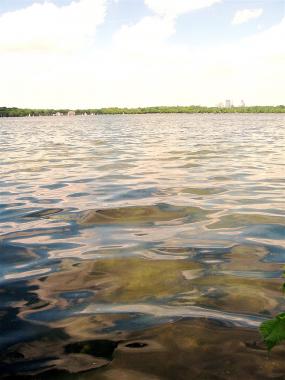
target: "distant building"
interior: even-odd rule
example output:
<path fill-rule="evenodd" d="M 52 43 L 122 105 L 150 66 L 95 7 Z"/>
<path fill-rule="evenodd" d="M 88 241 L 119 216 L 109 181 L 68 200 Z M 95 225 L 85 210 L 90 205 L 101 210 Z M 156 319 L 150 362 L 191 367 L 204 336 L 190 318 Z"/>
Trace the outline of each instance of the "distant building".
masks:
<path fill-rule="evenodd" d="M 218 108 L 223 108 L 224 106 L 223 102 L 219 102 L 217 105 Z"/>
<path fill-rule="evenodd" d="M 245 103 L 244 100 L 241 100 L 241 104 L 240 105 L 241 107 L 245 107 Z"/>
<path fill-rule="evenodd" d="M 225 107 L 227 108 L 231 108 L 232 107 L 232 103 L 230 99 L 227 99 L 225 102 Z"/>
<path fill-rule="evenodd" d="M 71 111 L 73 110 L 69 111 L 68 111 L 67 115 L 70 116 L 75 116 L 75 114 L 76 116 L 75 111 Z"/>

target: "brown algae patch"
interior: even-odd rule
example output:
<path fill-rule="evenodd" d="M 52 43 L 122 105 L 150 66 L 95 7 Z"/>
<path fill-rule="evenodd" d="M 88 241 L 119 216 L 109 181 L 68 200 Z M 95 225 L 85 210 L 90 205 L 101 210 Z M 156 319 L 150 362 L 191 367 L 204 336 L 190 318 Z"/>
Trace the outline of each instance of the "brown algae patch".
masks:
<path fill-rule="evenodd" d="M 192 270 L 196 277 L 196 270 L 201 269 L 201 265 L 197 263 L 186 260 L 147 260 L 139 258 L 131 258 L 121 259 L 113 259 L 90 261 L 85 261 L 60 272 L 49 275 L 44 281 L 35 281 L 39 288 L 38 293 L 42 299 L 55 300 L 61 304 L 66 301 L 61 299 L 58 295 L 65 292 L 84 290 L 93 292 L 92 300 L 96 300 L 96 302 L 140 302 L 147 299 L 158 299 L 193 289 L 190 281 L 186 279 L 183 273 L 190 277 Z"/>
<path fill-rule="evenodd" d="M 232 214 L 226 215 L 221 217 L 220 220 L 214 223 L 207 226 L 210 229 L 226 228 L 230 228 L 243 227 L 248 225 L 269 224 L 278 224 L 285 225 L 285 217 L 279 216 L 259 214 L 234 213 L 236 214 Z"/>
<path fill-rule="evenodd" d="M 193 187 L 189 187 L 182 190 L 183 193 L 188 193 L 196 195 L 212 195 L 221 193 L 226 191 L 226 189 L 222 188 L 213 187 L 203 188 Z"/>
<path fill-rule="evenodd" d="M 194 222 L 202 220 L 209 214 L 213 212 L 198 207 L 180 206 L 175 206 L 163 203 L 159 204 L 146 206 L 132 206 L 101 209 L 92 209 L 79 212 L 61 212 L 63 209 L 49 209 L 29 214 L 27 217 L 39 217 L 67 221 L 73 221 L 82 226 L 86 226 L 100 224 L 125 224 L 130 223 L 134 224 L 145 223 L 153 223 L 161 221 L 169 221 L 187 217 L 187 222 Z"/>
<path fill-rule="evenodd" d="M 217 263 L 210 265 L 207 270 L 188 271 L 183 271 L 187 276 L 194 292 L 188 292 L 189 296 L 187 298 L 187 293 L 179 295 L 177 299 L 179 305 L 188 304 L 193 304 L 203 307 L 210 307 L 219 310 L 229 312 L 255 314 L 273 314 L 280 311 L 280 308 L 285 307 L 285 303 L 280 293 L 280 289 L 282 284 L 282 279 L 267 277 L 266 273 L 272 272 L 277 277 L 280 270 L 280 264 L 276 263 L 266 262 L 264 260 L 268 253 L 267 249 L 263 246 L 245 245 L 238 245 L 231 248 L 227 253 L 223 254 L 223 260 Z"/>
<path fill-rule="evenodd" d="M 274 313 L 280 307 L 282 300 L 280 293 L 280 280 L 272 278 L 252 278 L 246 275 L 246 270 L 257 271 L 266 266 L 261 260 L 268 252 L 261 247 L 255 247 L 237 246 L 225 254 L 227 261 L 212 264 L 208 267 L 195 261 L 167 259 L 149 260 L 138 257 L 104 259 L 76 263 L 71 261 L 57 273 L 52 273 L 43 280 L 34 280 L 34 284 L 40 287 L 37 292 L 41 300 L 48 301 L 50 305 L 57 305 L 61 307 L 66 307 L 70 301 L 65 297 L 61 297 L 64 293 L 85 291 L 89 293 L 88 303 L 132 303 L 154 301 L 165 302 L 165 298 L 171 297 L 170 305 L 194 305 L 204 307 L 210 307 L 221 311 L 254 314 Z M 30 308 L 26 308 L 26 314 L 34 311 Z M 247 267 L 243 265 L 242 259 L 244 255 Z M 240 271 L 240 275 L 235 275 L 234 271 Z M 269 269 L 276 270 L 275 266 Z"/>
<path fill-rule="evenodd" d="M 210 212 L 198 207 L 192 207 L 174 206 L 166 204 L 158 204 L 151 206 L 134 206 L 96 210 L 90 210 L 84 211 L 78 214 L 76 221 L 79 225 L 86 226 L 94 224 L 113 224 L 120 223 L 118 224 L 131 223 L 146 223 L 164 221 L 169 221 L 182 218 L 188 218 L 188 220 L 193 222 L 201 220 Z"/>
<path fill-rule="evenodd" d="M 106 298 L 118 302 L 133 302 L 151 298 L 157 299 L 173 295 L 182 291 L 188 290 L 192 288 L 189 282 L 185 280 L 183 274 L 184 270 L 188 273 L 192 270 L 200 269 L 200 264 L 182 260 L 159 260 L 151 261 L 138 259 L 134 259 L 101 261 L 97 263 L 96 269 L 105 273 L 113 279 L 113 287 L 112 291 L 108 290 L 102 294 L 104 299 Z"/>
<path fill-rule="evenodd" d="M 209 307 L 228 312 L 244 313 L 251 314 L 271 314 L 279 307 L 282 300 L 280 296 L 280 281 L 273 279 L 253 279 L 228 275 L 213 274 L 206 277 L 200 277 L 191 281 L 192 286 L 197 287 L 203 296 L 196 299 L 196 305 L 198 306 Z"/>
<path fill-rule="evenodd" d="M 272 262 L 265 262 L 264 259 L 269 252 L 266 248 L 262 246 L 246 245 L 237 245 L 232 248 L 224 257 L 226 260 L 220 265 L 220 269 L 224 270 L 239 271 L 252 271 L 256 270 L 264 272 L 273 271 L 280 271 L 280 264 Z"/>

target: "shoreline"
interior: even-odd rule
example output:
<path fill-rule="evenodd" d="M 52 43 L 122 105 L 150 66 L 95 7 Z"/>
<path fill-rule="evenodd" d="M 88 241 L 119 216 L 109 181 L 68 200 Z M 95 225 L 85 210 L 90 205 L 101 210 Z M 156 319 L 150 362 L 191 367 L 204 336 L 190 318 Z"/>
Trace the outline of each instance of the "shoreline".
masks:
<path fill-rule="evenodd" d="M 284 104 L 279 106 L 261 106 L 220 108 L 216 107 L 188 106 L 177 106 L 173 107 L 169 106 L 133 108 L 120 108 L 116 107 L 92 109 L 77 109 L 73 110 L 69 109 L 33 109 L 10 107 L 0 107 L 0 117 L 18 117 L 51 116 L 84 116 L 93 115 L 91 116 L 100 115 L 122 115 L 126 114 L 130 115 L 151 114 L 223 114 L 227 113 L 232 114 L 236 113 L 241 114 L 249 114 L 251 113 L 256 114 L 260 113 L 264 114 L 271 113 L 285 113 L 285 108 Z"/>

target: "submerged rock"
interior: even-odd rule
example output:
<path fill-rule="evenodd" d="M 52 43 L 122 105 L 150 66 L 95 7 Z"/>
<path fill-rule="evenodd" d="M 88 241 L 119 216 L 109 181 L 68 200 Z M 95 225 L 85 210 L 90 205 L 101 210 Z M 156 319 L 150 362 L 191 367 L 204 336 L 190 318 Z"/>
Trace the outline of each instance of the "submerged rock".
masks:
<path fill-rule="evenodd" d="M 145 206 L 131 206 L 114 208 L 98 209 L 93 209 L 77 212 L 62 212 L 64 209 L 47 209 L 29 214 L 25 217 L 35 217 L 71 221 L 75 222 L 81 226 L 87 226 L 97 224 L 123 224 L 130 223 L 134 224 L 145 223 L 152 223 L 162 221 L 169 221 L 187 217 L 187 222 L 193 222 L 202 220 L 211 212 L 198 207 L 181 206 L 177 206 L 161 203 L 160 204 Z"/>
<path fill-rule="evenodd" d="M 80 212 L 77 219 L 77 223 L 81 225 L 124 223 L 145 223 L 163 221 L 169 221 L 182 218 L 187 218 L 191 221 L 197 221 L 203 219 L 209 212 L 198 207 L 192 207 L 174 206 L 167 204 L 159 204 L 151 206 L 134 206 L 96 210 L 91 210 Z"/>

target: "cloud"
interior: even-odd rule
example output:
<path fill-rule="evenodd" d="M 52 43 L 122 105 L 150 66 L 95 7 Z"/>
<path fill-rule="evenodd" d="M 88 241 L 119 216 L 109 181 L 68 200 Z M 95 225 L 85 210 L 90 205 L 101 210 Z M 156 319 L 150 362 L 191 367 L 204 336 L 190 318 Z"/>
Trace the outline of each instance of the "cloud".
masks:
<path fill-rule="evenodd" d="M 123 25 L 115 34 L 113 39 L 117 47 L 121 49 L 125 49 L 135 51 L 149 51 L 153 48 L 155 49 L 166 41 L 169 37 L 175 33 L 175 25 L 173 21 L 169 19 L 165 19 L 158 16 L 149 16 L 143 18 L 135 24 L 131 25 Z"/>
<path fill-rule="evenodd" d="M 149 0 L 145 0 L 145 5 L 151 9 L 156 14 L 142 18 L 136 23 L 123 25 L 119 30 L 115 32 L 113 40 L 116 46 L 124 51 L 128 50 L 134 54 L 138 54 L 149 57 L 150 53 L 155 55 L 156 57 L 162 53 L 162 47 L 165 46 L 169 38 L 175 34 L 176 30 L 177 17 L 182 14 L 210 6 L 223 0 Z"/>
<path fill-rule="evenodd" d="M 281 104 L 284 100 L 283 90 L 285 86 L 283 73 L 285 64 L 284 49 L 280 43 L 285 37 L 285 19 L 268 29 L 227 45 L 223 45 L 218 41 L 210 47 L 179 43 L 173 38 L 178 20 L 177 15 L 183 11 L 177 9 L 171 16 L 156 12 L 133 23 L 123 25 L 114 32 L 112 39 L 96 44 L 97 27 L 105 17 L 106 5 L 111 3 L 98 0 L 86 1 L 81 0 L 64 7 L 59 7 L 47 1 L 44 6 L 53 10 L 46 13 L 48 21 L 44 24 L 42 13 L 44 4 L 36 7 L 44 25 L 39 25 L 39 36 L 35 32 L 35 26 L 29 27 L 26 36 L 23 27 L 33 20 L 27 10 L 31 7 L 9 14 L 9 19 L 14 25 L 19 20 L 23 36 L 15 36 L 12 25 L 8 25 L 6 30 L 12 33 L 11 46 L 7 46 L 8 36 L 2 24 L 0 28 L 0 46 L 6 40 L 6 50 L 1 52 L 0 69 L 2 73 L 0 97 L 0 105 L 43 108 L 48 107 L 84 108 L 114 106 L 180 105 L 199 104 L 214 105 L 227 98 L 232 98 L 236 104 L 243 98 L 247 104 Z M 52 14 L 70 17 L 77 26 L 73 32 L 66 20 L 63 20 L 64 30 L 55 23 Z M 42 44 L 49 36 L 50 48 L 44 50 L 45 54 L 39 54 L 37 49 L 31 45 L 29 49 L 23 42 L 27 41 Z M 61 54 L 67 47 L 73 54 Z M 74 18 L 68 15 L 68 9 L 73 14 Z M 78 16 L 84 26 L 79 26 Z M 76 5 L 78 13 L 73 13 Z M 20 20 L 18 12 L 22 12 Z"/>
<path fill-rule="evenodd" d="M 19 51 L 51 51 L 64 52 L 73 50 L 91 42 L 94 37 L 97 26 L 104 22 L 106 7 L 106 0 L 80 0 L 71 2 L 68 6 L 58 6 L 50 1 L 46 1 L 43 3 L 36 3 L 26 8 L 11 12 L 4 13 L 0 18 L 0 51 L 8 51 L 12 52 Z"/>
<path fill-rule="evenodd" d="M 232 21 L 232 24 L 236 25 L 240 24 L 245 23 L 252 19 L 255 19 L 261 16 L 263 12 L 263 9 L 261 8 L 257 8 L 259 9 L 250 9 L 238 10 L 235 14 Z"/>
<path fill-rule="evenodd" d="M 220 2 L 223 0 L 145 0 L 145 3 L 152 11 L 161 16 L 173 19 L 182 14 L 192 11 L 212 6 L 212 5 Z"/>
<path fill-rule="evenodd" d="M 175 20 L 157 16 L 144 17 L 137 23 L 123 27 L 115 33 L 113 47 L 106 52 L 105 61 L 103 65 L 101 82 L 96 84 L 100 91 L 100 97 L 98 101 L 106 105 L 133 106 L 188 104 L 203 104 L 214 105 L 227 98 L 232 98 L 237 105 L 244 98 L 247 104 L 277 104 L 282 103 L 284 82 L 282 73 L 285 61 L 284 56 L 284 50 L 280 46 L 280 39 L 285 38 L 285 18 L 278 24 L 268 29 L 227 45 L 215 45 L 208 47 L 192 47 L 188 45 L 173 44 L 171 37 L 175 32 Z"/>

